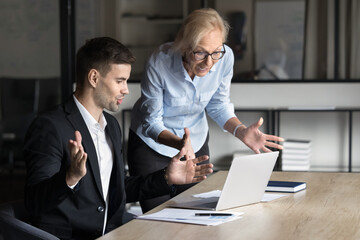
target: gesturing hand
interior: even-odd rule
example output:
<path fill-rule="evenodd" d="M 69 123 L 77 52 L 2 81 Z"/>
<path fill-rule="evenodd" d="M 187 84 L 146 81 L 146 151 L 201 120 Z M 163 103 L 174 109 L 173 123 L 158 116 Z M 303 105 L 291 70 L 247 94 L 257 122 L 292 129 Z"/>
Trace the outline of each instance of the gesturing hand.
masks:
<path fill-rule="evenodd" d="M 184 128 L 184 133 L 182 141 L 183 141 L 183 145 L 182 148 L 186 149 L 184 155 L 186 160 L 193 159 L 195 158 L 195 154 L 193 149 L 192 146 L 190 136 L 190 130 L 188 128 Z"/>
<path fill-rule="evenodd" d="M 250 126 L 240 131 L 239 132 L 239 139 L 242 141 L 251 149 L 256 153 L 260 153 L 260 149 L 261 150 L 265 152 L 270 152 L 272 151 L 266 147 L 278 148 L 276 149 L 280 149 L 284 148 L 280 145 L 269 141 L 284 141 L 283 138 L 277 136 L 264 134 L 259 129 L 259 128 L 263 123 L 263 118 L 260 118 L 258 122 L 253 124 Z"/>
<path fill-rule="evenodd" d="M 66 181 L 69 186 L 75 185 L 86 173 L 86 167 L 87 153 L 84 152 L 84 149 L 81 143 L 82 139 L 82 137 L 79 131 L 75 131 L 75 141 L 71 139 L 69 140 L 68 147 L 70 155 L 70 166 L 67 172 L 66 177 Z"/>
<path fill-rule="evenodd" d="M 182 148 L 180 152 L 176 156 L 172 158 L 171 162 L 167 168 L 165 176 L 169 185 L 175 184 L 179 185 L 180 184 L 185 184 L 199 182 L 206 179 L 206 175 L 213 172 L 212 167 L 213 169 L 213 164 L 206 164 L 198 165 L 196 164 L 208 160 L 208 156 L 203 156 L 193 159 L 183 161 L 179 160 L 186 154 L 185 148 Z"/>

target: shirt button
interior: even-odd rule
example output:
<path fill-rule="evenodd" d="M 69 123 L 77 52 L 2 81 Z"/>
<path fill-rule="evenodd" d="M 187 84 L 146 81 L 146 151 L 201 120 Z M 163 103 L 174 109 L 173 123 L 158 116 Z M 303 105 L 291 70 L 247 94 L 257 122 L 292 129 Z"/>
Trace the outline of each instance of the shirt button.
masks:
<path fill-rule="evenodd" d="M 97 211 L 101 213 L 104 212 L 104 207 L 100 206 L 97 208 Z"/>

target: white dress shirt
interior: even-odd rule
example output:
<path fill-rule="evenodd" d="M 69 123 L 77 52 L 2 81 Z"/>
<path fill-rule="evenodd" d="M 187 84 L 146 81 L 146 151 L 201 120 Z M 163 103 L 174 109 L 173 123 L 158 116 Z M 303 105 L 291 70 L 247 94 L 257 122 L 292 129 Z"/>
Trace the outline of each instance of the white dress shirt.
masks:
<path fill-rule="evenodd" d="M 107 123 L 105 118 L 103 114 L 102 114 L 98 123 L 94 118 L 80 102 L 73 96 L 76 104 L 84 120 L 91 135 L 96 150 L 100 173 L 102 189 L 104 199 L 106 203 L 104 220 L 103 231 L 104 235 L 106 223 L 108 210 L 108 192 L 110 180 L 113 164 L 113 146 L 109 136 L 105 135 L 105 130 Z"/>

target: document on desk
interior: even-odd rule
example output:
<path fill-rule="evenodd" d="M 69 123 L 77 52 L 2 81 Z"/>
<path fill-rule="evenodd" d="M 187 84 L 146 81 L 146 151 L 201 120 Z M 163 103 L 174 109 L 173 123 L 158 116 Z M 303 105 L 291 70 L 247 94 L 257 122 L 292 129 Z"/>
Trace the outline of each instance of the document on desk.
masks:
<path fill-rule="evenodd" d="M 152 214 L 142 215 L 137 217 L 137 219 L 149 220 L 162 221 L 183 223 L 200 225 L 215 226 L 241 218 L 243 214 L 242 212 L 214 211 L 196 210 L 183 209 L 171 208 L 166 208 L 158 212 Z"/>
<path fill-rule="evenodd" d="M 194 197 L 199 198 L 207 198 L 216 197 L 220 197 L 221 191 L 222 190 L 213 190 L 215 191 L 206 192 L 198 194 L 191 195 Z M 264 195 L 261 201 L 262 202 L 268 202 L 277 199 L 281 197 L 285 196 L 287 195 L 279 194 L 274 194 L 264 193 Z"/>

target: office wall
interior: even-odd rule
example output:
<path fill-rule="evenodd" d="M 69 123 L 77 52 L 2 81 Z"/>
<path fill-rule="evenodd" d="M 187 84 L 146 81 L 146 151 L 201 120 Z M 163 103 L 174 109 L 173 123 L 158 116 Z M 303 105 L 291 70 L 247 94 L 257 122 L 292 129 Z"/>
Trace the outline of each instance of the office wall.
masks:
<path fill-rule="evenodd" d="M 2 0 L 0 3 L 0 39 L 1 52 L 0 57 L 0 77 L 25 78 L 51 78 L 60 76 L 60 26 L 59 1 L 37 0 Z M 76 49 L 83 45 L 85 40 L 100 35 L 101 22 L 100 15 L 104 14 L 100 10 L 100 0 L 76 0 Z"/>
<path fill-rule="evenodd" d="M 339 107 L 359 107 L 360 99 L 360 83 L 287 83 L 245 84 L 233 83 L 231 90 L 231 99 L 236 108 L 276 108 L 299 107 L 328 107 L 332 106 Z M 333 171 L 346 170 L 348 166 L 348 134 L 347 115 L 342 113 L 304 113 L 299 115 L 286 113 L 282 115 L 280 132 L 282 137 L 289 138 L 293 137 L 302 138 L 307 138 L 311 137 L 313 142 L 312 155 L 312 160 L 313 170 L 326 171 Z M 210 143 L 211 159 L 217 168 L 226 168 L 230 162 L 234 153 L 239 152 L 244 154 L 251 153 L 246 146 L 229 134 L 224 132 L 211 120 L 209 120 L 210 130 Z M 358 172 L 360 169 L 360 150 L 355 146 L 359 146 L 360 140 L 360 113 L 354 113 L 353 144 L 353 166 Z M 130 94 L 125 99 L 120 109 L 131 109 L 136 100 L 140 97 L 140 83 L 129 83 Z M 247 125 L 251 124 L 261 116 L 261 113 L 246 112 L 244 113 L 238 113 L 239 118 Z M 114 114 L 121 124 L 121 111 Z M 266 131 L 265 127 L 261 130 Z"/>
<path fill-rule="evenodd" d="M 58 1 L 39 0 L 35 1 L 21 0 L 2 0 L 0 3 L 0 42 L 1 49 L 0 60 L 0 77 L 35 78 L 40 77 L 54 77 L 60 75 L 60 60 L 59 10 L 59 6 Z"/>

